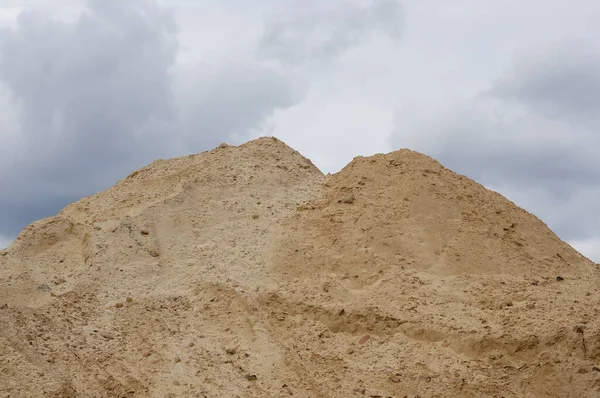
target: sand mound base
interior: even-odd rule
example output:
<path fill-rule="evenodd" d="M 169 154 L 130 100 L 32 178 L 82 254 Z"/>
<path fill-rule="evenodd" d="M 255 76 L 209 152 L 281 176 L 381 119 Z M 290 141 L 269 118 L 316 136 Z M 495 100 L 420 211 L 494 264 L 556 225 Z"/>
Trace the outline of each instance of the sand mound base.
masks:
<path fill-rule="evenodd" d="M 466 397 L 596 397 L 600 395 L 599 269 L 555 236 L 540 220 L 497 194 L 447 169 L 429 157 L 407 150 L 355 160 L 337 174 L 326 177 L 305 158 L 276 139 L 262 138 L 237 147 L 224 146 L 198 155 L 157 162 L 134 173 L 110 189 L 66 207 L 57 217 L 41 220 L 26 228 L 11 247 L 0 254 L 0 389 L 0 397 Z"/>

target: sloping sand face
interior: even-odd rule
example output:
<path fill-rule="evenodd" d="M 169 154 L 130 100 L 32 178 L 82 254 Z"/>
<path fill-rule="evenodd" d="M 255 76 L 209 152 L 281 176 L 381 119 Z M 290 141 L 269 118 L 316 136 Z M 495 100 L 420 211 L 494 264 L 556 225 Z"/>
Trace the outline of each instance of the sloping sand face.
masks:
<path fill-rule="evenodd" d="M 0 253 L 0 397 L 417 397 L 600 397 L 599 268 L 555 236 L 540 220 L 499 195 L 447 169 L 429 157 L 407 150 L 365 158 L 359 157 L 334 176 L 324 176 L 310 161 L 275 138 L 261 138 L 237 147 L 224 146 L 192 157 L 158 161 L 128 176 L 112 188 L 66 207 L 56 217 L 40 220 L 24 230 L 10 248 Z"/>

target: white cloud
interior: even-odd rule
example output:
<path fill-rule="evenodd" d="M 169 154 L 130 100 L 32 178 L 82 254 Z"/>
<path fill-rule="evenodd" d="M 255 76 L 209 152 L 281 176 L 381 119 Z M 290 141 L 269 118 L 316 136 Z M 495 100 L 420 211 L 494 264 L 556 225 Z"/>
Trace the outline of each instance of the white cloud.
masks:
<path fill-rule="evenodd" d="M 270 130 L 257 132 L 255 136 L 267 133 L 276 135 L 312 159 L 323 172 L 336 172 L 356 156 L 391 151 L 388 138 L 394 126 L 393 119 L 397 93 L 396 88 L 388 85 L 387 77 L 397 63 L 393 56 L 389 57 L 390 62 L 376 62 L 373 56 L 381 51 L 394 52 L 393 41 L 384 36 L 378 35 L 370 38 L 364 43 L 351 48 L 334 60 L 330 60 L 327 70 L 321 70 L 320 75 L 307 75 L 306 70 L 299 74 L 310 81 L 305 98 L 293 107 L 276 112 L 268 122 Z"/>
<path fill-rule="evenodd" d="M 346 0 L 334 2 L 297 2 L 285 1 L 282 5 L 269 15 L 260 44 L 260 53 L 291 65 L 328 60 L 337 56 L 368 38 L 370 33 L 379 31 L 397 39 L 401 36 L 403 28 L 402 14 L 399 3 L 394 0 L 375 0 L 359 2 Z"/>
<path fill-rule="evenodd" d="M 14 27 L 19 14 L 21 11 L 21 7 L 10 7 L 6 6 L 0 9 L 0 27 Z"/>

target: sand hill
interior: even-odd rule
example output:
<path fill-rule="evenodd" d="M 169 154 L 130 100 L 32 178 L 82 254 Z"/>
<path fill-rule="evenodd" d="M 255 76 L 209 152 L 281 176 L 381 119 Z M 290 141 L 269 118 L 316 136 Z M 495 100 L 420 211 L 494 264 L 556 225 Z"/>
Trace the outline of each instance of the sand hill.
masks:
<path fill-rule="evenodd" d="M 498 194 L 447 169 L 427 156 L 408 150 L 354 160 L 336 175 L 325 176 L 307 159 L 275 138 L 262 138 L 237 147 L 223 146 L 202 154 L 156 162 L 128 176 L 108 190 L 68 206 L 55 217 L 40 220 L 25 229 L 7 250 L 0 252 L 0 397 L 11 397 L 578 397 L 600 397 L 600 272 L 597 266 L 560 240 L 543 222 Z"/>

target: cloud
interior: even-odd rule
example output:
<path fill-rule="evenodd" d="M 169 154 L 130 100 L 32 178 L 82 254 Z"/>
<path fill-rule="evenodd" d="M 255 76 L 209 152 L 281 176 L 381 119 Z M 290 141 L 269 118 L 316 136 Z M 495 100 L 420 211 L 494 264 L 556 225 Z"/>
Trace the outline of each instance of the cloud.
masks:
<path fill-rule="evenodd" d="M 600 193 L 600 159 L 596 154 L 600 144 L 600 138 L 597 133 L 600 124 L 592 111 L 600 99 L 592 88 L 600 86 L 600 53 L 596 47 L 577 41 L 551 46 L 542 51 L 520 59 L 488 88 L 468 99 L 440 103 L 428 102 L 409 104 L 396 115 L 396 128 L 391 140 L 394 147 L 408 146 L 432 155 L 448 167 L 467 175 L 486 185 L 493 185 L 498 191 L 525 208 L 533 211 L 565 240 L 578 240 L 600 234 L 600 204 L 596 199 Z"/>
<path fill-rule="evenodd" d="M 589 128 L 597 128 L 600 124 L 600 117 L 597 110 L 600 106 L 600 48 L 595 44 L 579 40 L 567 40 L 563 39 L 547 48 L 536 51 L 523 57 L 515 63 L 510 72 L 496 81 L 494 87 L 490 90 L 490 94 L 509 101 L 519 101 L 531 107 L 537 112 L 550 119 L 560 119 L 567 120 L 572 123 L 580 123 Z"/>
<path fill-rule="evenodd" d="M 168 73 L 177 53 L 176 30 L 171 15 L 151 2 L 143 1 L 104 1 L 94 0 L 77 20 L 70 23 L 54 20 L 44 13 L 24 10 L 19 17 L 16 29 L 4 29 L 0 34 L 0 78 L 5 108 L 11 108 L 17 119 L 3 122 L 11 126 L 1 134 L 4 144 L 0 149 L 0 183 L 9 189 L 0 189 L 0 233 L 12 235 L 18 229 L 42 215 L 50 215 L 70 201 L 110 186 L 126 172 L 167 152 L 172 145 L 170 133 L 178 125 L 173 109 L 170 87 L 172 76 Z"/>
<path fill-rule="evenodd" d="M 306 61 L 317 61 L 338 56 L 348 49 L 364 40 L 368 33 L 379 31 L 392 37 L 399 38 L 402 32 L 402 15 L 399 3 L 394 0 L 372 0 L 364 4 L 349 1 L 327 2 L 287 2 L 276 12 L 272 13 L 266 25 L 264 34 L 259 45 L 259 52 L 267 57 L 274 58 L 287 64 L 300 64 Z"/>
<path fill-rule="evenodd" d="M 404 31 L 404 10 L 397 0 L 345 0 L 333 2 L 286 2 L 277 9 L 267 13 L 264 29 L 257 46 L 258 58 L 284 71 L 305 86 L 305 96 L 294 105 L 273 113 L 254 135 L 276 135 L 312 159 L 323 172 L 334 172 L 340 169 L 356 155 L 366 155 L 389 150 L 387 138 L 392 128 L 392 116 L 398 91 L 393 78 L 402 60 L 398 51 Z"/>
<path fill-rule="evenodd" d="M 186 144 L 193 148 L 209 148 L 217 146 L 224 140 L 234 140 L 237 145 L 245 140 L 249 132 L 260 127 L 263 121 L 278 109 L 286 108 L 295 104 L 303 97 L 304 86 L 295 84 L 290 76 L 260 65 L 250 59 L 240 60 L 224 60 L 216 65 L 202 64 L 189 68 L 180 68 L 177 74 L 175 87 L 176 97 L 176 106 L 182 126 L 181 134 L 185 136 Z"/>

